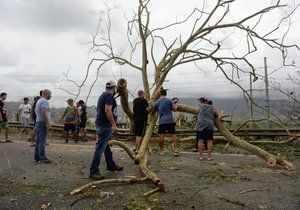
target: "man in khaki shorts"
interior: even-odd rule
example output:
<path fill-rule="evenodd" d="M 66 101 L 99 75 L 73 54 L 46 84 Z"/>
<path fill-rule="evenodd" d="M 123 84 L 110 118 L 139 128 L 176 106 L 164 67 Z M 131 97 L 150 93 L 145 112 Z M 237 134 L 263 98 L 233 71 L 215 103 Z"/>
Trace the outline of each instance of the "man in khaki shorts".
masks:
<path fill-rule="evenodd" d="M 5 141 L 3 142 L 12 142 L 12 141 L 8 139 L 8 131 L 9 125 L 8 127 L 8 122 L 6 114 L 6 109 L 4 109 L 4 104 L 5 106 L 4 101 L 6 100 L 7 94 L 7 93 L 2 92 L 0 95 L 0 136 L 3 128 L 5 131 Z"/>
<path fill-rule="evenodd" d="M 27 130 L 29 126 L 30 119 L 32 108 L 30 104 L 27 102 L 29 102 L 29 98 L 26 97 L 22 100 L 24 100 L 24 103 L 19 106 L 19 110 L 18 113 L 21 114 L 21 122 L 23 126 L 23 128 L 20 134 L 21 139 L 23 135 L 23 134 L 28 135 L 28 130 Z"/>

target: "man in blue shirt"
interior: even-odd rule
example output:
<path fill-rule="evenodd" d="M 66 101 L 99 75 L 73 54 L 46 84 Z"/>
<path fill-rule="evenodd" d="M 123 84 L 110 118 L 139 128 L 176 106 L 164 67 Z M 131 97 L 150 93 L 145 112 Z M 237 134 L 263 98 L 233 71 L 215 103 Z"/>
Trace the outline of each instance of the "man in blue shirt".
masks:
<path fill-rule="evenodd" d="M 105 178 L 102 174 L 101 176 L 99 169 L 100 159 L 104 151 L 107 170 L 112 171 L 119 171 L 123 170 L 123 167 L 119 166 L 114 162 L 111 150 L 107 143 L 111 140 L 113 131 L 117 131 L 118 129 L 116 125 L 116 114 L 117 104 L 114 95 L 116 91 L 116 84 L 112 81 L 108 81 L 106 84 L 106 91 L 102 93 L 98 100 L 97 107 L 96 126 L 96 130 L 98 137 L 98 142 L 97 140 L 95 151 L 90 169 L 90 173 L 89 177 L 93 179 L 100 180 Z"/>
<path fill-rule="evenodd" d="M 50 109 L 48 100 L 50 100 L 51 96 L 51 91 L 47 89 L 43 90 L 42 96 L 38 101 L 36 105 L 35 111 L 36 115 L 36 122 L 35 126 L 36 140 L 34 156 L 34 160 L 39 162 L 40 163 L 44 164 L 45 163 L 51 163 L 51 161 L 50 160 L 46 158 L 45 147 L 46 142 L 47 134 L 51 127 L 50 121 L 51 117 Z"/>
<path fill-rule="evenodd" d="M 155 103 L 153 107 L 152 115 L 154 115 L 157 111 L 159 115 L 159 127 L 158 132 L 160 136 L 159 143 L 160 150 L 160 154 L 163 155 L 164 153 L 164 137 L 166 133 L 172 134 L 172 138 L 174 145 L 174 156 L 179 156 L 178 147 L 178 143 L 177 139 L 176 134 L 175 135 L 176 130 L 175 128 L 176 124 L 173 118 L 173 114 L 172 111 L 176 111 L 178 107 L 174 104 L 172 100 L 166 97 L 167 93 L 165 89 L 161 89 L 160 92 L 160 97 Z"/>

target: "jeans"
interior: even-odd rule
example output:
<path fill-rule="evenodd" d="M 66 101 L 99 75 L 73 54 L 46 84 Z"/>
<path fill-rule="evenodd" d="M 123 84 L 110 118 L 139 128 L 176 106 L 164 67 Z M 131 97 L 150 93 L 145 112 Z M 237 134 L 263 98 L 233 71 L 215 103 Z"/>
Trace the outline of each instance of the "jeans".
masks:
<path fill-rule="evenodd" d="M 100 173 L 99 169 L 100 159 L 103 153 L 104 152 L 106 164 L 107 168 L 112 168 L 116 166 L 115 162 L 114 162 L 111 150 L 107 143 L 108 143 L 109 140 L 111 140 L 112 134 L 113 131 L 111 127 L 108 127 L 96 126 L 96 131 L 98 136 L 98 140 L 96 144 L 95 151 L 90 169 L 90 173 L 91 175 Z"/>
<path fill-rule="evenodd" d="M 45 122 L 36 122 L 35 129 L 34 127 L 36 134 L 36 141 L 35 145 L 34 160 L 38 161 L 42 161 L 46 160 L 45 146 L 46 142 L 47 134 L 48 131 L 47 126 Z"/>

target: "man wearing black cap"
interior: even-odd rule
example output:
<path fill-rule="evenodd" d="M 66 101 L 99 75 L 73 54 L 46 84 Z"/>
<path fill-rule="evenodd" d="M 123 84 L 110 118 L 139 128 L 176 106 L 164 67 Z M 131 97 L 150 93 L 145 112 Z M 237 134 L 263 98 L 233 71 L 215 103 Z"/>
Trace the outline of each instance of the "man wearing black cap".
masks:
<path fill-rule="evenodd" d="M 108 81 L 106 84 L 106 91 L 102 93 L 98 100 L 97 107 L 96 126 L 96 130 L 98 137 L 98 142 L 97 140 L 95 151 L 90 169 L 90 173 L 89 177 L 93 179 L 100 180 L 105 178 L 102 174 L 101 176 L 99 169 L 100 159 L 104 151 L 107 170 L 110 171 L 120 171 L 124 169 L 116 164 L 113 159 L 112 152 L 110 148 L 107 143 L 112 137 L 113 131 L 117 131 L 118 129 L 116 125 L 116 112 L 117 104 L 114 96 L 116 88 L 116 84 L 112 81 Z"/>

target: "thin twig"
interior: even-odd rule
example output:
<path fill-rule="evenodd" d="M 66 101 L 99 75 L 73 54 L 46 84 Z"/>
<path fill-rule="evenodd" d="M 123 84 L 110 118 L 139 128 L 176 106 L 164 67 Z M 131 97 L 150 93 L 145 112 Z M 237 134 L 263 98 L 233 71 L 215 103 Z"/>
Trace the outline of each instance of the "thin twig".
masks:
<path fill-rule="evenodd" d="M 245 206 L 248 204 L 244 203 L 243 203 L 239 201 L 230 199 L 226 197 L 220 195 L 216 192 L 214 192 L 214 196 L 220 199 L 233 204 L 241 206 Z"/>
<path fill-rule="evenodd" d="M 150 191 L 144 193 L 144 197 L 147 197 L 152 194 L 156 193 L 157 192 L 162 190 L 160 189 L 162 188 L 158 187 L 154 189 L 153 189 Z"/>

